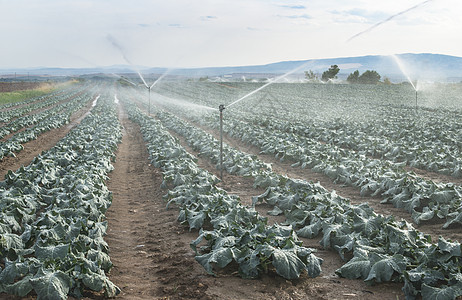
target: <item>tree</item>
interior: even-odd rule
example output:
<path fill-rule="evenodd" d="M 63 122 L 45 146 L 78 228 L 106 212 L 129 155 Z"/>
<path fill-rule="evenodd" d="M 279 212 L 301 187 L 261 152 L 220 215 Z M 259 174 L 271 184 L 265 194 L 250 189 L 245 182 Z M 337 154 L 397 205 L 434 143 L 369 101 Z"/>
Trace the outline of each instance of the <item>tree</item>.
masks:
<path fill-rule="evenodd" d="M 359 79 L 359 72 L 360 71 L 356 70 L 347 77 L 347 81 L 350 83 L 358 83 Z"/>
<path fill-rule="evenodd" d="M 311 70 L 303 72 L 305 73 L 305 78 L 310 81 L 317 81 L 318 79 L 317 75 Z"/>
<path fill-rule="evenodd" d="M 385 83 L 383 84 L 390 85 L 392 84 L 389 78 L 387 77 L 385 77 L 383 81 Z"/>
<path fill-rule="evenodd" d="M 375 71 L 371 70 L 366 71 L 360 75 L 358 70 L 356 70 L 348 76 L 347 81 L 350 83 L 372 84 L 377 84 L 380 80 L 381 76 Z"/>
<path fill-rule="evenodd" d="M 330 79 L 333 79 L 338 77 L 336 76 L 340 70 L 338 66 L 336 65 L 331 65 L 331 66 L 327 71 L 323 72 L 321 79 L 322 81 L 326 82 Z"/>
<path fill-rule="evenodd" d="M 360 83 L 369 84 L 377 84 L 380 80 L 381 76 L 375 71 L 371 70 L 367 70 L 360 76 L 359 77 L 359 81 Z"/>

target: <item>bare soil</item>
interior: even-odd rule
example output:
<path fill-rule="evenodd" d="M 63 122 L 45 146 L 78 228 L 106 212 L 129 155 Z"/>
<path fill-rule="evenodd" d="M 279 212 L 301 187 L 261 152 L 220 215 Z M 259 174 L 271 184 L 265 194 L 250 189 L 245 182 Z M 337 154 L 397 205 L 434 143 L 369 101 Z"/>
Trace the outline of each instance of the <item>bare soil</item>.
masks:
<path fill-rule="evenodd" d="M 39 87 L 45 83 L 37 82 L 0 82 L 0 92 L 9 92 L 21 90 L 25 90 L 34 89 Z"/>

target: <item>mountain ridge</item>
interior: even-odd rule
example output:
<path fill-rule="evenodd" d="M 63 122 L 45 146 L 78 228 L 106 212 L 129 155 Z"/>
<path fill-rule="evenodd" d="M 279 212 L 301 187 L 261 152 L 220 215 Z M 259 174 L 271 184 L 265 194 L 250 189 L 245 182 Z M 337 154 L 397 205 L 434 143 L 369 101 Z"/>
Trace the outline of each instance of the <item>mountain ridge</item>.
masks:
<path fill-rule="evenodd" d="M 405 80 L 409 77 L 416 80 L 421 79 L 451 81 L 462 80 L 462 57 L 441 54 L 427 53 L 404 53 L 395 55 L 401 63 L 401 68 L 392 56 L 377 55 L 301 60 L 276 62 L 262 65 L 187 68 L 181 68 L 168 70 L 167 68 L 136 66 L 142 73 L 161 74 L 168 72 L 169 75 L 191 77 L 216 77 L 235 74 L 242 76 L 247 74 L 258 77 L 275 76 L 291 72 L 299 77 L 306 71 L 311 70 L 319 76 L 332 65 L 337 64 L 341 70 L 338 75 L 342 80 L 351 73 L 357 70 L 361 73 L 367 70 L 375 70 L 383 77 L 387 77 L 396 81 Z M 131 65 L 115 65 L 114 66 L 83 68 L 54 68 L 50 67 L 14 69 L 14 68 L 0 70 L 0 78 L 2 73 L 27 73 L 31 75 L 74 76 L 102 73 L 109 74 L 136 73 Z"/>

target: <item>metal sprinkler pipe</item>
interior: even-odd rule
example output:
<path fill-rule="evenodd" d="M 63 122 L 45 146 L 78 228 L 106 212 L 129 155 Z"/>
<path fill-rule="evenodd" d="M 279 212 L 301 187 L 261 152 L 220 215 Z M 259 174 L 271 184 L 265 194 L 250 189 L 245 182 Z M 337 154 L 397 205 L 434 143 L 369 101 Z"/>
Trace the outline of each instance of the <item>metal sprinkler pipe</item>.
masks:
<path fill-rule="evenodd" d="M 148 109 L 148 113 L 150 116 L 151 112 L 151 89 L 152 88 L 148 87 L 149 95 Z"/>
<path fill-rule="evenodd" d="M 415 93 L 415 101 L 416 99 L 415 105 L 415 109 L 417 113 L 418 104 L 417 106 L 418 92 L 416 88 Z"/>
<path fill-rule="evenodd" d="M 220 120 L 220 179 L 223 180 L 223 111 L 225 108 L 225 107 L 222 103 L 220 106 L 219 104 Z"/>

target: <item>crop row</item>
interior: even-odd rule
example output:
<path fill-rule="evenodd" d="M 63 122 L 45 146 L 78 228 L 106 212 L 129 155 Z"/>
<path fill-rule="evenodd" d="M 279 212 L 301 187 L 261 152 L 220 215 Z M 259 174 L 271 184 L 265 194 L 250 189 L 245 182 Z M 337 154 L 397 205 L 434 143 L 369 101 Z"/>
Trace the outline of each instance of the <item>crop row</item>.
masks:
<path fill-rule="evenodd" d="M 276 83 L 233 107 L 234 114 L 227 112 L 228 116 L 257 122 L 270 128 L 274 128 L 362 152 L 366 155 L 388 159 L 397 162 L 405 162 L 410 166 L 457 177 L 461 177 L 461 131 L 462 127 L 460 111 L 447 109 L 438 105 L 444 101 L 440 99 L 436 102 L 429 98 L 425 101 L 421 100 L 423 107 L 419 107 L 418 111 L 410 110 L 406 95 L 408 91 L 405 86 L 395 86 L 367 88 L 357 86 L 339 85 L 330 85 L 282 84 Z M 232 102 L 261 85 L 249 83 L 242 84 L 230 83 L 223 84 L 211 83 L 162 84 L 162 93 L 171 96 L 214 107 Z M 433 97 L 431 91 L 424 91 L 420 97 Z M 436 91 L 447 92 L 452 86 L 448 86 Z"/>
<path fill-rule="evenodd" d="M 265 153 L 272 154 L 281 159 L 292 161 L 294 166 L 307 167 L 327 175 L 337 182 L 359 187 L 362 195 L 381 195 L 385 202 L 393 203 L 397 207 L 406 209 L 417 223 L 430 220 L 445 220 L 444 228 L 462 222 L 461 197 L 461 187 L 451 183 L 437 183 L 424 179 L 406 171 L 404 167 L 407 161 L 396 163 L 386 160 L 370 158 L 367 151 L 355 151 L 348 147 L 342 148 L 336 146 L 335 137 L 325 140 L 304 136 L 311 134 L 310 124 L 338 124 L 326 129 L 340 133 L 357 123 L 359 127 L 367 127 L 377 119 L 387 119 L 394 130 L 385 127 L 379 132 L 402 132 L 401 136 L 407 136 L 406 124 L 417 123 L 411 128 L 423 128 L 422 133 L 416 137 L 424 138 L 426 144 L 430 144 L 431 133 L 437 134 L 436 141 L 447 132 L 447 140 L 460 143 L 458 127 L 460 123 L 453 113 L 443 109 L 419 111 L 419 116 L 409 118 L 405 117 L 410 111 L 402 107 L 384 103 L 379 106 L 371 99 L 356 99 L 358 95 L 350 95 L 356 101 L 348 101 L 348 105 L 337 105 L 343 101 L 332 99 L 317 99 L 324 105 L 338 109 L 346 109 L 342 123 L 332 122 L 333 118 L 326 114 L 326 108 L 319 107 L 319 103 L 299 100 L 302 94 L 296 91 L 301 85 L 280 85 L 271 89 L 277 97 L 283 97 L 285 107 L 272 107 L 278 114 L 277 118 L 269 112 L 272 102 L 265 98 L 256 105 L 258 112 L 257 117 L 249 117 L 249 113 L 243 113 L 235 107 L 225 112 L 225 131 L 245 141 L 258 147 Z M 189 83 L 191 91 L 177 86 L 164 88 L 167 95 L 193 95 L 201 98 L 201 102 L 215 98 L 207 104 L 213 106 L 218 103 L 216 99 L 225 102 L 229 95 L 234 95 L 243 85 L 228 84 L 224 87 L 217 84 L 196 84 Z M 432 157 L 432 161 L 427 161 L 432 168 L 438 166 L 439 171 L 445 173 L 448 168 L 440 168 L 450 161 L 441 158 L 452 153 L 444 154 L 447 147 L 459 148 L 454 146 L 425 148 L 426 154 L 422 157 Z M 452 175 L 457 176 L 460 164 L 460 158 L 455 157 L 453 161 Z M 216 128 L 219 123 L 216 116 L 208 120 L 207 125 Z M 451 122 L 435 122 L 436 117 L 443 117 Z M 370 116 L 366 118 L 360 116 L 365 110 Z M 322 91 L 329 88 L 319 86 L 315 90 Z M 306 134 L 302 134 L 304 123 L 308 129 Z M 280 114 L 290 121 L 281 121 Z M 246 110 L 256 110 L 247 104 Z M 282 95 L 287 92 L 293 93 L 289 97 Z M 442 138 L 444 144 L 451 143 Z M 338 86 L 339 90 L 348 88 Z M 301 115 L 305 112 L 308 117 Z"/>
<path fill-rule="evenodd" d="M 20 152 L 23 148 L 22 144 L 36 139 L 39 135 L 52 129 L 58 128 L 70 122 L 71 115 L 83 107 L 91 100 L 91 96 L 88 94 L 82 94 L 73 98 L 68 102 L 58 105 L 50 109 L 33 116 L 28 116 L 27 120 L 35 124 L 35 126 L 26 129 L 15 134 L 5 141 L 0 142 L 0 161 L 6 156 L 15 156 L 15 152 Z M 30 123 L 22 123 L 23 126 L 27 126 Z"/>
<path fill-rule="evenodd" d="M 25 127 L 30 126 L 37 123 L 47 117 L 47 111 L 51 112 L 56 111 L 56 106 L 55 106 L 38 113 L 30 114 L 26 114 L 22 116 L 15 119 L 7 124 L 3 124 L 0 128 L 0 139 Z M 62 102 L 71 99 L 82 93 L 81 91 L 75 91 L 72 93 L 61 94 L 53 97 L 47 97 L 48 100 L 35 104 L 42 106 L 39 108 L 55 105 L 60 102 Z M 32 109 L 28 109 L 27 113 L 37 109 L 32 107 Z"/>
<path fill-rule="evenodd" d="M 341 276 L 352 279 L 361 278 L 370 283 L 393 281 L 404 282 L 403 291 L 408 299 L 412 299 L 420 293 L 425 300 L 438 298 L 453 299 L 462 293 L 462 276 L 459 265 L 462 254 L 460 244 L 440 238 L 437 243 L 431 243 L 431 238 L 416 230 L 408 223 L 404 221 L 397 222 L 393 217 L 376 214 L 367 204 L 353 205 L 348 200 L 326 190 L 320 185 L 292 179 L 275 174 L 268 169 L 254 168 L 264 164 L 255 157 L 249 156 L 229 147 L 225 147 L 225 156 L 246 157 L 251 159 L 237 161 L 239 168 L 226 167 L 227 172 L 249 175 L 255 179 L 255 186 L 266 186 L 267 190 L 261 195 L 254 198 L 254 205 L 263 200 L 274 207 L 270 214 L 276 215 L 284 213 L 286 220 L 286 225 L 290 225 L 302 237 L 313 238 L 322 235 L 320 243 L 326 250 L 330 248 L 338 252 L 342 259 L 349 261 L 336 271 Z M 172 130 L 184 136 L 190 145 L 203 155 L 217 162 L 217 153 L 207 149 L 216 148 L 218 141 L 203 131 L 188 124 L 174 115 L 160 111 L 156 115 Z M 197 141 L 201 141 L 202 146 L 197 148 Z M 239 172 L 239 170 L 253 170 L 246 172 Z"/>
<path fill-rule="evenodd" d="M 104 290 L 108 297 L 115 296 L 120 290 L 104 275 L 112 266 L 108 254 L 108 246 L 104 239 L 107 224 L 104 215 L 112 200 L 112 195 L 103 182 L 108 179 L 106 174 L 112 170 L 111 160 L 114 156 L 114 152 L 121 139 L 121 129 L 115 112 L 110 103 L 112 99 L 105 95 L 87 117 L 54 147 L 36 157 L 30 165 L 21 168 L 15 172 L 9 171 L 4 181 L 0 182 L 0 192 L 2 200 L 0 204 L 0 292 L 23 296 L 34 290 L 39 299 L 66 299 L 68 294 L 77 297 L 82 297 L 83 288 L 99 291 Z"/>
<path fill-rule="evenodd" d="M 232 262 L 236 262 L 241 276 L 247 278 L 253 278 L 273 268 L 281 276 L 288 279 L 293 279 L 299 277 L 300 273 L 306 271 L 311 278 L 320 274 L 322 261 L 313 254 L 313 249 L 303 247 L 291 227 L 274 225 L 268 227 L 267 219 L 262 217 L 253 209 L 243 206 L 240 202 L 238 197 L 229 195 L 222 189 L 218 188 L 216 184 L 219 180 L 213 175 L 198 167 L 193 156 L 186 152 L 159 122 L 143 114 L 140 110 L 129 104 L 127 108 L 131 119 L 140 125 L 143 136 L 146 142 L 151 161 L 154 166 L 162 169 L 164 179 L 163 186 L 170 189 L 165 197 L 168 202 L 168 206 L 174 203 L 180 207 L 179 221 L 188 225 L 190 229 L 199 229 L 199 237 L 190 244 L 196 254 L 196 260 L 205 268 L 207 272 L 213 274 L 214 268 L 223 268 Z"/>
<path fill-rule="evenodd" d="M 50 97 L 56 96 L 56 95 L 65 92 L 63 91 L 68 91 L 73 88 L 70 88 L 63 87 L 61 88 L 57 88 L 53 91 L 40 96 L 33 97 L 20 101 L 10 102 L 3 104 L 0 105 L 0 110 L 6 110 L 13 107 L 26 105 L 34 102 L 41 101 Z"/>
<path fill-rule="evenodd" d="M 390 203 L 399 208 L 404 208 L 411 214 L 414 221 L 418 224 L 423 221 L 434 219 L 439 220 L 446 220 L 444 227 L 462 223 L 462 188 L 452 183 L 436 183 L 430 180 L 426 180 L 411 173 L 406 172 L 402 165 L 385 160 L 374 159 L 352 150 L 340 148 L 334 145 L 326 144 L 283 131 L 275 130 L 270 131 L 260 126 L 237 119 L 227 118 L 224 129 L 230 136 L 239 138 L 245 142 L 260 148 L 263 153 L 275 155 L 279 159 L 293 162 L 294 167 L 308 168 L 326 175 L 337 182 L 361 188 L 361 195 L 380 195 L 384 198 L 383 203 Z M 201 118 L 203 124 L 216 128 L 218 121 L 216 117 Z"/>
<path fill-rule="evenodd" d="M 300 136 L 335 145 L 339 147 L 355 150 L 362 154 L 398 162 L 403 162 L 409 166 L 456 177 L 462 177 L 462 155 L 460 151 L 462 147 L 462 124 L 459 117 L 454 117 L 454 113 L 440 112 L 421 112 L 415 117 L 407 117 L 401 113 L 387 114 L 378 121 L 369 120 L 365 122 L 341 121 L 337 119 L 319 122 L 313 121 L 291 121 L 271 118 L 246 117 L 248 121 L 264 127 L 268 130 L 278 130 L 296 134 Z M 443 118 L 446 122 L 439 122 Z"/>
<path fill-rule="evenodd" d="M 44 95 L 23 101 L 12 103 L 8 106 L 18 105 L 22 105 L 21 107 L 13 109 L 5 110 L 0 111 L 0 123 L 6 123 L 14 119 L 29 113 L 32 111 L 41 109 L 55 104 L 81 92 L 81 87 L 73 87 L 75 88 L 70 88 L 64 91 L 60 90 Z"/>

